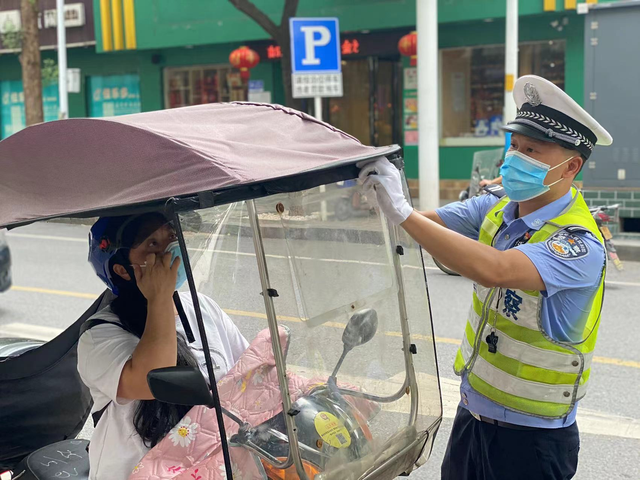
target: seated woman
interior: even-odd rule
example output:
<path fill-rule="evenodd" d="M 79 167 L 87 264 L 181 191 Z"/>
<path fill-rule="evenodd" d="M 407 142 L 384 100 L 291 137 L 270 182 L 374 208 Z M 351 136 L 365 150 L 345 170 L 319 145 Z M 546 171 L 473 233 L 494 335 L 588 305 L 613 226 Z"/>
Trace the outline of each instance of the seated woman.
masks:
<path fill-rule="evenodd" d="M 89 388 L 94 401 L 92 413 L 100 415 L 89 448 L 90 480 L 126 480 L 139 460 L 166 435 L 192 407 L 164 403 L 154 400 L 147 384 L 147 373 L 154 369 L 172 366 L 197 366 L 208 379 L 202 345 L 199 339 L 195 313 L 190 294 L 184 292 L 177 297 L 197 341 L 189 344 L 173 298 L 174 293 L 186 279 L 175 230 L 162 214 L 151 213 L 133 216 L 100 218 L 91 229 L 89 259 L 97 274 L 117 296 L 110 305 L 88 320 L 102 320 L 82 334 L 78 346 L 78 369 L 81 379 Z M 217 381 L 230 370 L 249 344 L 231 320 L 214 301 L 203 295 L 198 295 Z"/>

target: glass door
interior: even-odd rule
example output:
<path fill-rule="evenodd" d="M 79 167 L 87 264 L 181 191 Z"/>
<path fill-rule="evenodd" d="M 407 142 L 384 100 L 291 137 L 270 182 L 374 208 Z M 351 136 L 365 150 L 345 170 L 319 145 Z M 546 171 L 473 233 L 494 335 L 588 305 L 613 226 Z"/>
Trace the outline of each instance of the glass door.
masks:
<path fill-rule="evenodd" d="M 397 112 L 397 107 L 400 103 L 400 89 L 398 83 L 398 62 L 374 57 L 344 61 L 342 62 L 344 97 L 324 99 L 324 119 L 334 126 L 352 135 L 365 144 L 377 146 L 398 143 L 400 127 Z"/>

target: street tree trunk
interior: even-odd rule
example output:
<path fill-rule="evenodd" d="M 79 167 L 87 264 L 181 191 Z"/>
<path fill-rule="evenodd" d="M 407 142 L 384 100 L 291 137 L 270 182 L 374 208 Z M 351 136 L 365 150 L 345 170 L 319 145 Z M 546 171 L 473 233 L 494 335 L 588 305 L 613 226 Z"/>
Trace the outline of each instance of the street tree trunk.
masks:
<path fill-rule="evenodd" d="M 38 0 L 21 0 L 22 40 L 22 52 L 20 56 L 20 60 L 22 67 L 22 79 L 24 95 L 25 114 L 27 126 L 44 122 L 43 110 L 41 66 L 41 58 L 39 42 L 39 36 L 37 20 L 38 14 Z"/>
<path fill-rule="evenodd" d="M 291 55 L 290 42 L 289 19 L 296 16 L 299 0 L 285 0 L 280 25 L 276 25 L 270 18 L 249 0 L 229 0 L 239 11 L 243 12 L 263 28 L 280 47 L 282 54 L 281 61 L 283 86 L 285 93 L 285 105 L 294 109 L 301 110 L 301 100 L 293 98 L 291 76 Z M 295 192 L 290 194 L 291 202 L 289 213 L 290 216 L 304 216 L 303 195 L 301 192 Z"/>
<path fill-rule="evenodd" d="M 302 109 L 302 104 L 301 99 L 293 99 L 291 71 L 292 71 L 291 60 L 290 38 L 288 30 L 288 19 L 287 21 L 287 30 L 286 35 L 279 44 L 282 52 L 281 65 L 282 72 L 283 86 L 285 93 L 285 101 L 286 105 L 295 109 L 300 110 Z"/>
<path fill-rule="evenodd" d="M 285 105 L 300 110 L 301 108 L 301 100 L 293 98 L 291 82 L 291 67 L 289 21 L 290 17 L 295 17 L 297 11 L 299 0 L 285 0 L 280 25 L 276 25 L 269 17 L 249 0 L 228 0 L 234 7 L 245 14 L 259 25 L 280 47 L 282 54 L 281 61 L 283 85 L 285 93 Z"/>

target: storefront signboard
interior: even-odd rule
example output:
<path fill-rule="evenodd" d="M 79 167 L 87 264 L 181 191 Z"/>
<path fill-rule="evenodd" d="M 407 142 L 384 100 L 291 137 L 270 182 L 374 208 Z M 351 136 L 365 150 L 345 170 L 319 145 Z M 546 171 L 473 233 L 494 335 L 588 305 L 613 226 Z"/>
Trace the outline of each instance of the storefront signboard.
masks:
<path fill-rule="evenodd" d="M 78 0 L 71 3 L 64 3 L 64 23 L 66 30 L 67 47 L 94 45 L 95 37 L 93 0 Z M 4 37 L 0 39 L 0 49 L 16 50 L 15 41 L 12 36 L 6 37 L 7 34 L 20 32 L 22 28 L 20 10 L 20 0 L 0 0 L 0 34 Z M 38 10 L 37 20 L 39 32 L 39 43 L 41 47 L 57 47 L 57 13 L 55 0 L 41 0 L 32 3 L 37 4 Z"/>
<path fill-rule="evenodd" d="M 141 112 L 140 91 L 140 81 L 138 75 L 114 75 L 110 76 L 95 76 L 89 77 L 89 117 L 105 117 L 137 113 Z"/>

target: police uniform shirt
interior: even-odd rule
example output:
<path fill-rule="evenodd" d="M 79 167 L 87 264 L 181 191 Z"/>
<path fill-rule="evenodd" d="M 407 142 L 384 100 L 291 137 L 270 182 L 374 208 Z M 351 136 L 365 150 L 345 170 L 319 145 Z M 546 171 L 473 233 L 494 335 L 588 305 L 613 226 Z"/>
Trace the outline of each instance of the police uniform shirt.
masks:
<path fill-rule="evenodd" d="M 594 295 L 598 289 L 605 261 L 605 252 L 603 247 L 593 235 L 587 232 L 558 232 L 546 241 L 530 244 L 525 242 L 527 232 L 531 235 L 544 226 L 545 220 L 556 218 L 568 207 L 572 200 L 572 195 L 569 191 L 565 196 L 524 217 L 516 218 L 518 204 L 510 201 L 503 209 L 503 226 L 497 234 L 494 243 L 495 248 L 503 251 L 514 247 L 526 255 L 536 267 L 546 287 L 546 291 L 542 291 L 541 323 L 546 333 L 557 341 L 580 341 Z M 563 419 L 543 419 L 512 411 L 491 401 L 474 391 L 463 374 L 461 386 L 461 406 L 477 414 L 505 422 L 533 427 L 556 428 L 570 426 L 575 420 L 577 406 Z M 496 203 L 496 197 L 492 195 L 482 195 L 463 202 L 452 203 L 436 210 L 436 212 L 448 228 L 474 240 L 478 240 L 481 225 L 486 215 Z M 572 247 L 568 254 L 565 246 Z"/>

